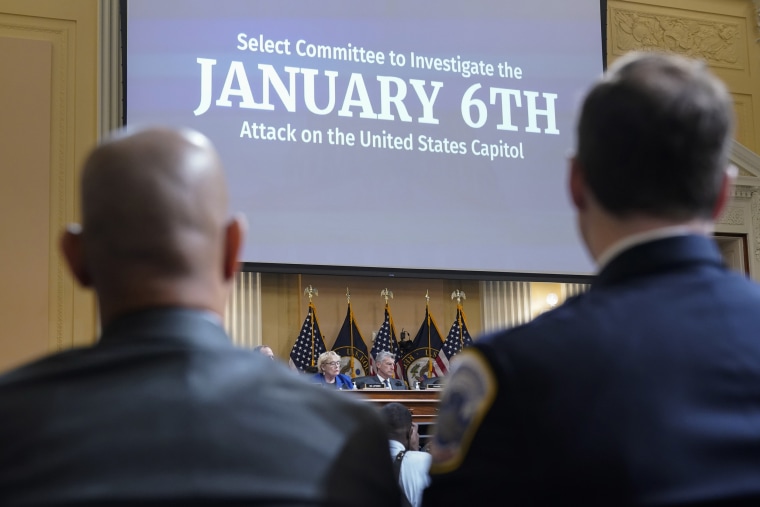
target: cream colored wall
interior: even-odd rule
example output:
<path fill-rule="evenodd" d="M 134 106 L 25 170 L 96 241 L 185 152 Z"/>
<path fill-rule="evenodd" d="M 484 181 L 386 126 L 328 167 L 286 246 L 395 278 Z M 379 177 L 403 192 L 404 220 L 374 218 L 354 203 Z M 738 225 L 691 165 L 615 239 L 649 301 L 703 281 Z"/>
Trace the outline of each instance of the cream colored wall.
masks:
<path fill-rule="evenodd" d="M 661 49 L 703 59 L 728 85 L 733 95 L 737 121 L 736 140 L 756 153 L 760 152 L 760 49 L 758 28 L 760 3 L 746 0 L 608 0 L 607 27 L 608 64 L 629 50 L 646 50 Z"/>
<path fill-rule="evenodd" d="M 94 303 L 91 296 L 75 287 L 67 273 L 57 247 L 58 236 L 65 223 L 76 220 L 77 174 L 86 152 L 95 143 L 97 132 L 97 69 L 98 5 L 96 0 L 3 0 L 0 10 L 0 67 L 2 71 L 0 90 L 0 170 L 0 235 L 2 258 L 0 265 L 0 319 L 0 371 L 35 357 L 92 341 L 95 327 Z"/>
<path fill-rule="evenodd" d="M 346 276 L 262 274 L 262 342 L 269 344 L 280 358 L 287 359 L 307 313 L 309 300 L 303 291 L 310 286 L 319 292 L 312 299 L 317 310 L 318 321 L 327 347 L 331 347 L 345 319 L 347 308 L 347 290 L 350 294 L 352 309 L 359 328 L 368 346 L 371 347 L 372 334 L 383 324 L 385 301 L 380 292 L 386 289 L 393 293 L 393 298 L 388 300 L 398 339 L 403 329 L 411 334 L 409 339 L 413 339 L 425 317 L 426 293 L 428 297 L 430 311 L 444 339 L 456 315 L 456 301 L 451 299 L 451 294 L 458 289 L 467 296 L 462 302 L 467 320 L 468 330 L 474 335 L 481 331 L 478 281 L 407 278 Z"/>

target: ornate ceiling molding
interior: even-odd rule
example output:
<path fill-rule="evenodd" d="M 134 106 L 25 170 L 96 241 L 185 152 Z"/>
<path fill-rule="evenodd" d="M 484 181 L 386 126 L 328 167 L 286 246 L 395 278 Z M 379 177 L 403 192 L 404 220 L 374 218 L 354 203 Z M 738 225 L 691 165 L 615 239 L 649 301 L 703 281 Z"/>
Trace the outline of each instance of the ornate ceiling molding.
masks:
<path fill-rule="evenodd" d="M 712 64 L 727 65 L 734 68 L 740 61 L 740 28 L 737 23 L 721 22 L 703 19 L 681 17 L 623 9 L 615 9 L 611 16 L 616 29 L 614 37 L 616 48 L 621 54 L 633 50 L 667 50 L 696 58 L 701 58 Z M 760 0 L 753 0 L 759 4 Z"/>
<path fill-rule="evenodd" d="M 742 186 L 737 186 L 732 189 L 731 197 L 738 199 L 752 199 L 753 195 L 757 189 L 757 187 Z"/>

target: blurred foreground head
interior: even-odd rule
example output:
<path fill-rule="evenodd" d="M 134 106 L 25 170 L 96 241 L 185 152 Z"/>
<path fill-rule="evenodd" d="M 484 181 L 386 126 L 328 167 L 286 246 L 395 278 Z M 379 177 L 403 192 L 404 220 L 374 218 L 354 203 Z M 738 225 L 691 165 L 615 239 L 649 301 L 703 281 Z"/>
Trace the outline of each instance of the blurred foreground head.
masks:
<path fill-rule="evenodd" d="M 617 60 L 591 89 L 584 101 L 578 126 L 578 143 L 571 173 L 571 195 L 580 214 L 582 232 L 586 235 L 582 216 L 591 206 L 617 220 L 646 217 L 663 225 L 686 223 L 693 220 L 711 222 L 722 209 L 724 196 L 732 180 L 728 172 L 733 124 L 732 100 L 724 84 L 710 72 L 703 62 L 672 54 L 633 52 Z"/>
<path fill-rule="evenodd" d="M 119 315 L 148 307 L 175 306 L 203 309 L 222 315 L 230 283 L 238 269 L 238 256 L 244 230 L 240 218 L 229 218 L 226 182 L 219 158 L 210 141 L 197 131 L 159 128 L 119 132 L 94 149 L 85 162 L 81 180 L 82 226 L 69 226 L 63 236 L 62 247 L 73 274 L 83 286 L 92 286 L 98 295 L 103 324 Z"/>

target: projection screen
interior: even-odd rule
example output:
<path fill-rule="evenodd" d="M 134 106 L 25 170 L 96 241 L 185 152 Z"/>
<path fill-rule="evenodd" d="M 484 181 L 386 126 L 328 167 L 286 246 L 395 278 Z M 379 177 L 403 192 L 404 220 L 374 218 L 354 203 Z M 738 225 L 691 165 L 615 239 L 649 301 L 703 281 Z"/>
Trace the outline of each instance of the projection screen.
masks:
<path fill-rule="evenodd" d="M 337 268 L 344 267 L 463 273 L 500 273 L 589 275 L 592 264 L 580 241 L 566 187 L 568 155 L 572 154 L 576 116 L 582 95 L 603 69 L 599 0 L 360 1 L 356 0 L 128 0 L 126 4 L 126 126 L 159 124 L 191 127 L 207 134 L 219 149 L 231 185 L 231 212 L 244 212 L 250 225 L 242 259 L 253 269 Z"/>

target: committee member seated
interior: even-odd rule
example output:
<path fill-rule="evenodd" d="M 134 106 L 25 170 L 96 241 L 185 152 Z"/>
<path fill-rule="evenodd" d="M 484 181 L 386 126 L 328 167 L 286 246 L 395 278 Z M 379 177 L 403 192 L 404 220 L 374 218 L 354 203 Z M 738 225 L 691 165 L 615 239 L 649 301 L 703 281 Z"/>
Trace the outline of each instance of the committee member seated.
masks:
<path fill-rule="evenodd" d="M 315 383 L 341 390 L 349 390 L 354 388 L 353 383 L 350 377 L 344 374 L 340 373 L 341 364 L 339 355 L 333 351 L 327 351 L 319 355 L 317 362 L 318 373 L 314 374 L 312 378 Z"/>
<path fill-rule="evenodd" d="M 327 390 L 318 390 L 280 363 L 251 350 L 235 347 L 222 325 L 226 299 L 237 272 L 244 231 L 242 219 L 228 214 L 227 190 L 220 161 L 208 138 L 195 131 L 158 128 L 121 132 L 94 149 L 84 164 L 81 186 L 82 226 L 69 226 L 62 236 L 62 249 L 71 272 L 82 286 L 95 289 L 103 332 L 93 346 L 52 355 L 0 376 L 0 505 L 4 507 L 31 506 L 132 506 L 319 505 L 332 506 L 371 505 L 382 507 L 397 505 L 401 499 L 388 456 L 387 438 L 379 415 L 367 405 Z"/>
<path fill-rule="evenodd" d="M 382 384 L 386 389 L 400 390 L 404 390 L 408 388 L 403 380 L 394 378 L 395 372 L 395 357 L 393 353 L 388 351 L 380 351 L 375 359 L 375 363 L 377 371 L 376 375 L 365 376 L 355 378 L 354 382 L 358 388 L 362 388 L 368 384 Z"/>

